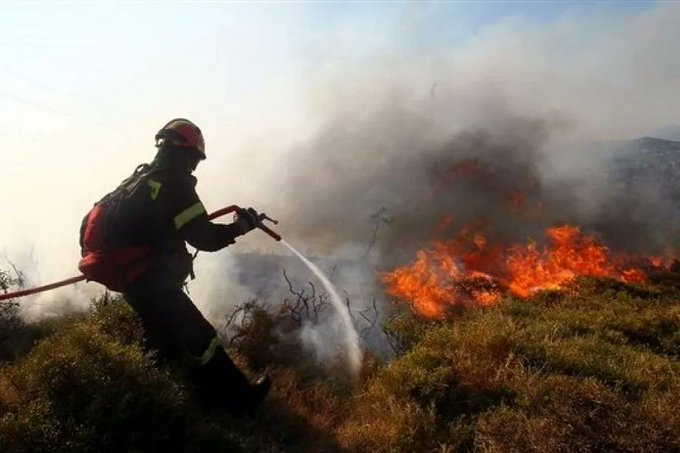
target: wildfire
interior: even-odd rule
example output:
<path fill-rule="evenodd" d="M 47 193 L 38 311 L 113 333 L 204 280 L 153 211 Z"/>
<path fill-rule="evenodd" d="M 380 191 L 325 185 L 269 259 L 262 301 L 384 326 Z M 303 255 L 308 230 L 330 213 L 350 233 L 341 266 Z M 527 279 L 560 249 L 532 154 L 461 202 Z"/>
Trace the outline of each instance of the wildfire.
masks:
<path fill-rule="evenodd" d="M 548 240 L 545 246 L 541 247 L 531 239 L 527 244 L 507 247 L 497 244 L 493 245 L 481 234 L 464 229 L 456 239 L 436 242 L 430 249 L 419 251 L 413 264 L 381 274 L 387 293 L 400 299 L 411 301 L 415 310 L 423 316 L 430 318 L 442 318 L 453 305 L 471 302 L 486 305 L 497 303 L 505 291 L 524 298 L 542 290 L 560 290 L 580 276 L 607 277 L 630 283 L 644 283 L 646 279 L 643 271 L 635 267 L 625 266 L 623 257 L 616 256 L 592 237 L 582 234 L 578 227 L 566 225 L 547 229 L 546 234 Z"/>

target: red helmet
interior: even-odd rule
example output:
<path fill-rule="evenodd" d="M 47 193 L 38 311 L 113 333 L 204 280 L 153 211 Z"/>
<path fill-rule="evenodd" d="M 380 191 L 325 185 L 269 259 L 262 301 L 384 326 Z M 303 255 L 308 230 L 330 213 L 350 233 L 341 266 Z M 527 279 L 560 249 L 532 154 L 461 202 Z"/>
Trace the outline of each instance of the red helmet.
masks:
<path fill-rule="evenodd" d="M 155 136 L 156 144 L 158 148 L 162 147 L 164 143 L 168 142 L 174 145 L 195 150 L 200 156 L 201 160 L 206 159 L 204 139 L 200 129 L 193 123 L 186 119 L 178 118 L 170 121 L 164 126 L 159 131 Z"/>

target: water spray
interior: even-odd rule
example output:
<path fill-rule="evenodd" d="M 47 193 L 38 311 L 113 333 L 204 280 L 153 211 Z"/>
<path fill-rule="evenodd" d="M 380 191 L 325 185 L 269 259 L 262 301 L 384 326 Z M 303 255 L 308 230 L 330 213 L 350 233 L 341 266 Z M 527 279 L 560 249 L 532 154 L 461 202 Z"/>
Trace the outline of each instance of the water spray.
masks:
<path fill-rule="evenodd" d="M 322 271 L 291 245 L 282 239 L 280 235 L 261 222 L 268 221 L 278 225 L 278 221 L 271 218 L 265 214 L 260 214 L 260 223 L 257 227 L 278 242 L 282 243 L 296 255 L 312 272 L 320 281 L 330 296 L 344 332 L 344 345 L 346 349 L 348 362 L 353 376 L 357 377 L 360 370 L 362 358 L 358 334 L 353 324 L 348 307 L 343 304 L 342 300 L 334 286 Z M 4 294 L 0 294 L 0 302 L 40 293 L 86 280 L 85 275 L 80 275 L 46 285 Z M 213 220 L 227 214 L 236 212 L 242 209 L 237 205 L 231 205 L 208 214 L 208 219 Z"/>
<path fill-rule="evenodd" d="M 322 271 L 313 263 L 288 243 L 285 241 L 280 241 L 287 247 L 310 269 L 321 282 L 328 293 L 330 294 L 332 303 L 338 314 L 343 330 L 344 341 L 351 373 L 356 379 L 361 368 L 362 354 L 359 344 L 359 337 L 352 321 L 348 307 L 344 305 L 342 300 L 334 286 Z"/>

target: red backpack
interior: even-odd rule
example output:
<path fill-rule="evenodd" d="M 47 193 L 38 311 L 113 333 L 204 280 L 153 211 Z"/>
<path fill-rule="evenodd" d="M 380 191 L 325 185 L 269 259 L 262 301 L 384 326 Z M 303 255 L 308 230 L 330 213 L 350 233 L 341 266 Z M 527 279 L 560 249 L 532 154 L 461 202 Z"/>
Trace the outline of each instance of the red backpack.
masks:
<path fill-rule="evenodd" d="M 123 206 L 125 202 L 125 196 L 138 187 L 148 167 L 139 165 L 131 177 L 127 178 L 115 191 L 109 194 L 97 203 L 93 207 L 84 218 L 80 230 L 80 241 L 82 258 L 79 262 L 78 267 L 87 280 L 95 281 L 104 285 L 110 290 L 117 291 L 122 291 L 146 272 L 151 265 L 150 252 L 150 245 L 120 245 L 111 243 L 109 227 L 111 219 Z"/>

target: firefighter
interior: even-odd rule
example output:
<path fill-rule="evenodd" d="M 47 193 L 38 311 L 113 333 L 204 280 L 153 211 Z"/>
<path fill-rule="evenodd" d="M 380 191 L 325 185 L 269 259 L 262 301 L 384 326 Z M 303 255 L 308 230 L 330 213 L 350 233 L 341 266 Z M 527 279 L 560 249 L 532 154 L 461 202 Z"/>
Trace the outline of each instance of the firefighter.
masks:
<path fill-rule="evenodd" d="M 269 391 L 271 380 L 265 375 L 252 384 L 235 365 L 219 342 L 215 330 L 194 305 L 183 289 L 187 276 L 193 275 L 191 255 L 187 252 L 186 243 L 201 251 L 217 251 L 234 243 L 236 238 L 261 225 L 262 217 L 253 208 L 237 210 L 232 224 L 216 224 L 211 222 L 204 207 L 195 190 L 197 180 L 192 174 L 199 162 L 206 158 L 204 140 L 200 129 L 188 119 L 174 119 L 161 128 L 155 137 L 158 151 L 152 163 L 142 165 L 113 192 L 102 199 L 96 206 L 106 206 L 100 242 L 106 242 L 107 246 L 97 245 L 97 249 L 117 254 L 104 260 L 87 251 L 88 235 L 96 222 L 92 213 L 86 216 L 81 233 L 84 259 L 100 259 L 99 269 L 111 262 L 118 263 L 116 285 L 106 285 L 122 292 L 125 300 L 140 316 L 149 343 L 158 350 L 162 358 L 187 364 L 200 401 L 207 409 L 223 410 L 237 415 L 252 413 Z M 127 273 L 121 278 L 123 268 Z"/>

